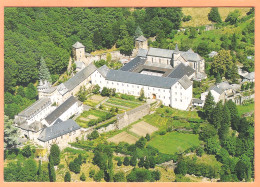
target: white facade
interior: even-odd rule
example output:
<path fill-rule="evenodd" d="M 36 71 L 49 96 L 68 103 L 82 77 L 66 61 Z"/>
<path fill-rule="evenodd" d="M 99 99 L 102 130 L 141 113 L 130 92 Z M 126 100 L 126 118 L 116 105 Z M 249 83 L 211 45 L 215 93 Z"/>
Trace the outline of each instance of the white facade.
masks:
<path fill-rule="evenodd" d="M 116 92 L 124 94 L 127 94 L 135 96 L 140 96 L 140 92 L 142 88 L 144 90 L 144 94 L 146 98 L 157 99 L 161 100 L 164 106 L 170 106 L 174 108 L 182 110 L 186 110 L 190 104 L 192 99 L 192 85 L 188 87 L 190 88 L 184 89 L 184 87 L 178 82 L 176 82 L 172 87 L 168 89 L 164 88 L 160 88 L 141 85 L 114 81 L 106 80 L 104 76 L 100 74 L 98 70 L 93 73 L 91 77 L 92 81 L 92 84 L 96 85 L 97 83 L 103 90 L 103 87 L 111 88 L 116 90 Z"/>

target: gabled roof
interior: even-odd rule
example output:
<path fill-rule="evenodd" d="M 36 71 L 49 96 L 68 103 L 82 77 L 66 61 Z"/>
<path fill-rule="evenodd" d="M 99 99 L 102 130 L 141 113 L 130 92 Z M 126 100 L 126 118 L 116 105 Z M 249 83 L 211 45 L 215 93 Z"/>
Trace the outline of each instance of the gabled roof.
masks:
<path fill-rule="evenodd" d="M 77 73 L 67 81 L 58 86 L 58 91 L 63 95 L 69 91 L 73 90 L 73 89 L 86 79 L 97 69 L 95 65 L 92 63 Z"/>
<path fill-rule="evenodd" d="M 78 69 L 82 69 L 84 66 L 85 68 L 85 66 L 84 62 L 79 61 L 75 61 L 76 67 Z"/>
<path fill-rule="evenodd" d="M 223 90 L 220 88 L 219 89 L 216 85 L 214 85 L 210 87 L 207 91 L 213 90 L 219 94 L 221 94 L 225 91 Z"/>
<path fill-rule="evenodd" d="M 133 72 L 124 71 L 118 70 L 110 70 L 107 75 L 106 79 L 111 81 L 115 81 L 125 83 L 140 85 L 154 87 L 160 88 L 164 88 L 168 89 L 178 81 L 178 79 L 171 78 L 165 77 L 161 77 L 149 75 L 141 74 Z"/>
<path fill-rule="evenodd" d="M 104 65 L 96 70 L 104 77 L 106 77 L 106 76 L 110 69 L 105 65 Z"/>
<path fill-rule="evenodd" d="M 174 50 L 165 49 L 155 48 L 150 48 L 148 51 L 147 57 L 148 56 L 153 56 L 167 58 L 172 58 L 174 51 Z"/>
<path fill-rule="evenodd" d="M 180 78 L 184 76 L 185 75 L 189 76 L 188 77 L 192 75 L 194 72 L 195 74 L 195 70 L 189 66 L 184 65 L 186 64 L 180 63 L 181 64 L 177 65 L 167 77 L 176 78 Z"/>
<path fill-rule="evenodd" d="M 56 120 L 65 112 L 73 105 L 77 102 L 77 99 L 73 96 L 71 96 L 51 113 L 45 118 L 46 122 L 50 125 L 51 124 Z"/>
<path fill-rule="evenodd" d="M 18 127 L 20 128 L 28 131 L 37 132 L 38 132 L 43 129 L 47 127 L 44 125 L 39 121 L 36 121 L 30 124 L 31 125 L 23 124 Z"/>
<path fill-rule="evenodd" d="M 122 67 L 119 69 L 122 71 L 134 71 L 139 65 L 143 65 L 145 63 L 146 59 L 139 57 L 135 57 L 135 58 L 126 64 Z"/>
<path fill-rule="evenodd" d="M 134 40 L 138 41 L 142 41 L 141 42 L 148 40 L 142 35 L 140 36 Z"/>
<path fill-rule="evenodd" d="M 77 41 L 73 46 L 72 44 L 73 47 L 77 49 L 80 48 L 85 48 L 85 46 L 81 43 Z"/>
<path fill-rule="evenodd" d="M 178 82 L 182 85 L 182 87 L 185 89 L 189 88 L 192 84 L 192 83 L 187 76 L 188 75 L 184 75 L 181 79 L 180 78 Z"/>
<path fill-rule="evenodd" d="M 74 120 L 70 119 L 64 122 L 56 123 L 53 125 L 44 129 L 43 130 L 40 134 L 38 138 L 39 141 L 45 142 L 56 138 L 69 133 L 77 130 L 81 128 L 80 127 Z"/>
<path fill-rule="evenodd" d="M 30 117 L 31 116 L 35 113 L 37 113 L 41 111 L 51 104 L 51 100 L 48 98 L 44 98 L 46 97 L 42 98 L 37 101 L 27 108 L 18 114 L 18 116 Z"/>
<path fill-rule="evenodd" d="M 218 87 L 223 90 L 231 89 L 231 85 L 227 82 L 222 82 L 218 84 Z"/>
<path fill-rule="evenodd" d="M 140 48 L 138 51 L 138 52 L 137 56 L 144 57 L 146 57 L 148 52 L 148 51 L 149 50 Z"/>
<path fill-rule="evenodd" d="M 196 53 L 189 51 L 185 52 L 181 52 L 181 55 L 185 60 L 190 61 L 196 61 L 194 62 L 199 61 L 203 59 Z"/>

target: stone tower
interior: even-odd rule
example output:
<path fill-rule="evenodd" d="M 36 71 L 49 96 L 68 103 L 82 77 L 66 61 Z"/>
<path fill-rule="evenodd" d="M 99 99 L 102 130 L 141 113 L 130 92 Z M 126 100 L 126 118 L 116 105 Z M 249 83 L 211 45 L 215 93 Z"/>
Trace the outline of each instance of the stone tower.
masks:
<path fill-rule="evenodd" d="M 79 42 L 78 41 L 71 47 L 73 47 L 72 52 L 73 50 L 73 56 L 75 61 L 77 61 L 84 62 L 85 58 L 85 46 Z"/>
<path fill-rule="evenodd" d="M 146 38 L 142 35 L 140 36 L 139 37 L 135 39 L 135 46 L 137 50 L 140 49 L 148 49 L 148 42 Z"/>

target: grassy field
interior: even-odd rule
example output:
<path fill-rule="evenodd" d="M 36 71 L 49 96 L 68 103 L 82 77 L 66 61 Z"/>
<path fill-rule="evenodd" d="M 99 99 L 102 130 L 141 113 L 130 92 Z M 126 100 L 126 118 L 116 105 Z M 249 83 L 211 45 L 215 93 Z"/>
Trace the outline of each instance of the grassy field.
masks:
<path fill-rule="evenodd" d="M 130 108 L 134 108 L 140 105 L 142 103 L 137 102 L 129 101 L 117 98 L 110 98 L 107 102 L 107 103 L 121 106 Z"/>
<path fill-rule="evenodd" d="M 184 15 L 190 15 L 192 16 L 192 20 L 185 22 L 182 23 L 182 27 L 186 27 L 191 26 L 193 27 L 200 26 L 208 24 L 211 24 L 211 21 L 208 20 L 208 13 L 209 13 L 211 8 L 182 8 Z M 251 8 L 237 8 L 221 7 L 220 9 L 219 7 L 219 12 L 222 19 L 224 21 L 230 12 L 234 11 L 236 9 L 240 10 L 241 16 L 245 16 L 246 14 L 250 9 Z"/>
<path fill-rule="evenodd" d="M 240 116 L 245 113 L 254 111 L 254 103 L 252 103 L 248 105 L 237 105 L 238 112 L 239 116 Z"/>
<path fill-rule="evenodd" d="M 76 121 L 81 127 L 86 128 L 88 126 L 88 122 L 93 119 L 96 120 L 100 118 L 105 117 L 108 113 L 104 111 L 98 110 L 90 110 L 88 111 L 84 111 L 76 120 Z"/>
<path fill-rule="evenodd" d="M 191 134 L 187 134 L 175 132 L 172 132 L 165 135 L 159 136 L 157 136 L 151 140 L 148 144 L 158 149 L 160 152 L 168 154 L 175 154 L 176 152 L 180 152 L 184 151 L 189 148 L 193 146 L 197 146 L 201 143 L 200 142 L 198 138 L 198 135 Z"/>

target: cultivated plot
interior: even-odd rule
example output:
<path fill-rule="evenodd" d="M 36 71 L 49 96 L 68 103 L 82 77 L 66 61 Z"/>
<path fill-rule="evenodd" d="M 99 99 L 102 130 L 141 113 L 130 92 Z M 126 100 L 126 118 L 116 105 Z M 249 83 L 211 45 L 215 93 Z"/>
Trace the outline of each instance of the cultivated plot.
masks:
<path fill-rule="evenodd" d="M 132 126 L 133 127 L 129 130 L 132 132 L 138 135 L 139 136 L 143 136 L 143 137 L 147 135 L 145 134 L 152 134 L 153 132 L 158 130 L 158 128 L 151 125 L 143 121 L 140 122 Z"/>
<path fill-rule="evenodd" d="M 113 142 L 117 144 L 120 142 L 126 142 L 130 144 L 133 144 L 139 139 L 137 138 L 136 137 L 132 135 L 127 133 L 128 132 L 122 132 L 108 139 L 109 142 Z"/>

